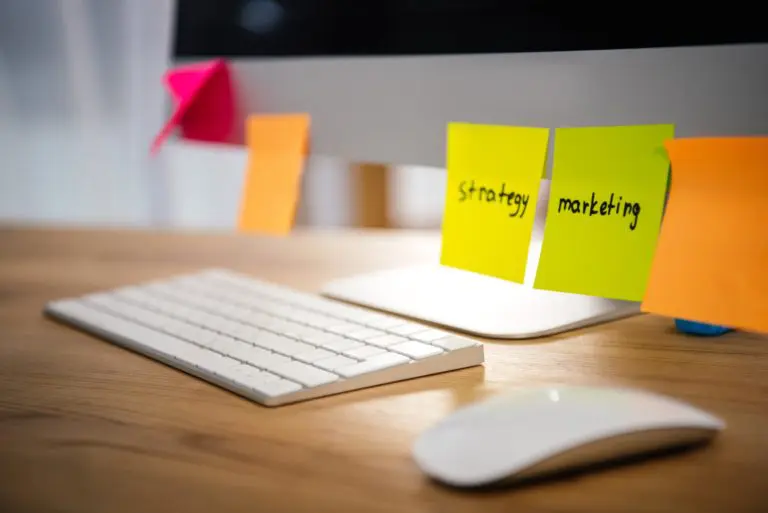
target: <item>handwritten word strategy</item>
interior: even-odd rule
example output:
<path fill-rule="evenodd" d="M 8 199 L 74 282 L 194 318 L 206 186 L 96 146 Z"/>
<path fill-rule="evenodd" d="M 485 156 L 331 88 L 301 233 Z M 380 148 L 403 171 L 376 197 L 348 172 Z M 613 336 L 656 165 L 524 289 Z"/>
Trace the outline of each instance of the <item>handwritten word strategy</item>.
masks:
<path fill-rule="evenodd" d="M 526 212 L 530 197 L 530 194 L 523 194 L 518 192 L 506 190 L 506 183 L 502 182 L 500 190 L 483 185 L 478 187 L 474 179 L 469 182 L 462 180 L 459 184 L 458 190 L 460 195 L 459 202 L 475 200 L 482 202 L 496 203 L 514 208 L 509 213 L 509 217 L 518 217 L 523 218 Z"/>
<path fill-rule="evenodd" d="M 629 226 L 630 230 L 634 231 L 637 226 L 639 216 L 641 211 L 641 207 L 639 203 L 626 201 L 622 204 L 623 197 L 619 195 L 618 200 L 615 204 L 614 201 L 615 193 L 611 193 L 608 200 L 599 201 L 593 191 L 590 200 L 582 200 L 570 198 L 560 198 L 558 202 L 557 214 L 562 212 L 592 216 L 597 215 L 603 216 L 618 215 L 622 217 L 633 216 Z"/>

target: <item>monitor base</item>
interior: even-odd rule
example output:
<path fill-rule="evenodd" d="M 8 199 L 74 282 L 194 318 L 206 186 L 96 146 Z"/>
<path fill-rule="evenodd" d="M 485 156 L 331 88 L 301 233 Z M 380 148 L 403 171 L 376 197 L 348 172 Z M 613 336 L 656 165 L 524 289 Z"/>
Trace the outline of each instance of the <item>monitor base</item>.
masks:
<path fill-rule="evenodd" d="M 546 336 L 638 314 L 640 310 L 640 303 L 534 289 L 527 286 L 439 265 L 429 265 L 389 270 L 360 275 L 328 282 L 320 292 L 327 297 L 419 320 L 480 337 L 522 339 Z"/>

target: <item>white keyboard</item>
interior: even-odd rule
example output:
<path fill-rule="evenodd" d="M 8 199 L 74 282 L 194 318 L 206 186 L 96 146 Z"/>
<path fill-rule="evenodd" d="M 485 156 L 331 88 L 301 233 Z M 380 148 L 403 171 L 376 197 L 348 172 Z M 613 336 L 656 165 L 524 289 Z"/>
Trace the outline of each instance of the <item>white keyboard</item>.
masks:
<path fill-rule="evenodd" d="M 267 406 L 275 406 L 482 364 L 484 360 L 483 346 L 476 341 L 391 315 L 371 311 L 222 270 L 208 270 L 198 273 L 51 302 L 44 309 L 48 315 L 101 337 L 125 348 L 138 352 Z"/>

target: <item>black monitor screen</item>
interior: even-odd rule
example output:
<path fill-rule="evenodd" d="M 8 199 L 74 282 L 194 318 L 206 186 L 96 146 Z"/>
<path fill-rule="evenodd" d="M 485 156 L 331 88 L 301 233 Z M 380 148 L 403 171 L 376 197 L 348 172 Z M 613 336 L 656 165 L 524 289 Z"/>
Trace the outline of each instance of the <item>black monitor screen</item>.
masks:
<path fill-rule="evenodd" d="M 174 53 L 176 57 L 399 55 L 487 53 L 590 50 L 768 42 L 768 31 L 761 2 L 737 1 L 712 3 L 675 0 L 593 2 L 574 0 L 178 0 L 176 11 Z"/>

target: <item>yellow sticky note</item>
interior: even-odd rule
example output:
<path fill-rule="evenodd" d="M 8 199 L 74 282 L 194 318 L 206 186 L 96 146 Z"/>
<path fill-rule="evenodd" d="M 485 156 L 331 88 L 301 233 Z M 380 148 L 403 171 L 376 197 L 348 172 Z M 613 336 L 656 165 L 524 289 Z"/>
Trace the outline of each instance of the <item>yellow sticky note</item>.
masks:
<path fill-rule="evenodd" d="M 310 119 L 307 114 L 288 114 L 286 115 L 250 115 L 246 121 L 246 141 L 249 151 L 247 168 L 241 204 L 238 226 L 241 231 L 281 235 L 289 233 L 293 226 L 307 150 Z"/>
<path fill-rule="evenodd" d="M 447 188 L 442 230 L 441 264 L 519 283 L 523 283 L 541 178 L 545 164 L 549 132 L 547 128 L 537 128 L 455 123 L 449 123 L 447 135 Z"/>
<path fill-rule="evenodd" d="M 534 288 L 635 301 L 642 300 L 647 284 L 663 212 L 669 169 L 669 160 L 663 142 L 674 137 L 674 125 L 631 126 L 557 129 L 555 136 L 552 180 L 541 254 Z"/>

